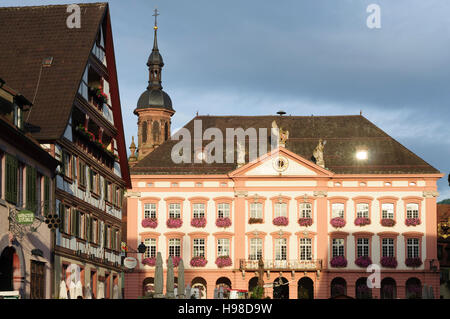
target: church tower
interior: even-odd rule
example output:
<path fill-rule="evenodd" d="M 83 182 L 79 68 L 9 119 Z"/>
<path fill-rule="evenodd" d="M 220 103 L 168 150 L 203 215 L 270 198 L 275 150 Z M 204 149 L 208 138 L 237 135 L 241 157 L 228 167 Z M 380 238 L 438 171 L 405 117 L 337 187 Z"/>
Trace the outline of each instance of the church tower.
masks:
<path fill-rule="evenodd" d="M 170 129 L 171 125 L 171 118 L 175 112 L 172 106 L 172 102 L 168 94 L 162 90 L 161 80 L 162 70 L 164 65 L 163 60 L 158 48 L 157 41 L 157 29 L 158 31 L 157 21 L 158 11 L 155 9 L 154 41 L 153 48 L 148 60 L 147 64 L 149 71 L 149 77 L 148 86 L 146 90 L 140 97 L 137 104 L 137 108 L 133 111 L 138 117 L 138 153 L 137 160 L 139 161 L 165 141 L 169 139 L 171 135 Z"/>

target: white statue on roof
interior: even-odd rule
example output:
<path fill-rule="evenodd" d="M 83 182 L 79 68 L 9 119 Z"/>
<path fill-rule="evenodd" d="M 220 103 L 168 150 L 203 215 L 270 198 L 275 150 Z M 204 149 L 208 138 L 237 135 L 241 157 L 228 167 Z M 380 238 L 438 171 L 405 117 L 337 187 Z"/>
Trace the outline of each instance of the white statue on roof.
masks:
<path fill-rule="evenodd" d="M 324 168 L 325 168 L 325 165 L 323 155 L 324 145 L 325 147 L 326 142 L 321 139 L 319 139 L 319 142 L 313 152 L 313 155 L 316 161 L 316 164 Z"/>

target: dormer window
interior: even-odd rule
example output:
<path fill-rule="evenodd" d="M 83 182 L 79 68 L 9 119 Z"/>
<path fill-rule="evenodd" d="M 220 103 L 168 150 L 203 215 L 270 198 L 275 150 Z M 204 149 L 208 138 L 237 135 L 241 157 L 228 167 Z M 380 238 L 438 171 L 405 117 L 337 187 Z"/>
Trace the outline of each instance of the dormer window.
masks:
<path fill-rule="evenodd" d="M 23 129 L 24 126 L 23 121 L 23 111 L 21 107 L 16 104 L 14 104 L 13 117 L 14 125 L 20 129 Z"/>

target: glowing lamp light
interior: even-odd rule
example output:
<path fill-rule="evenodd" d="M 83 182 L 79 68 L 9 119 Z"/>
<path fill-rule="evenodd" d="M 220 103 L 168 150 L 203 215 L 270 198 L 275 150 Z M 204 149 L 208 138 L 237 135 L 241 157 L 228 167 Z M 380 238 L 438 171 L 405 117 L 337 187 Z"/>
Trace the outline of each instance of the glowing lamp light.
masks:
<path fill-rule="evenodd" d="M 368 152 L 364 150 L 359 150 L 361 151 L 357 151 L 356 156 L 357 159 L 360 160 L 366 160 L 368 157 Z"/>

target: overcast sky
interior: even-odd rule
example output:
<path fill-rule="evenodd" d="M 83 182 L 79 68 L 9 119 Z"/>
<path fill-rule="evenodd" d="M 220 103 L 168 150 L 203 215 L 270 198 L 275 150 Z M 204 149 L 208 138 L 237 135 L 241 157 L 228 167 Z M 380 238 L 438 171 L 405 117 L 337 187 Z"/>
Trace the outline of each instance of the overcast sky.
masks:
<path fill-rule="evenodd" d="M 110 4 L 125 133 L 128 145 L 137 131 L 137 117 L 132 114 L 140 94 L 146 89 L 148 78 L 147 59 L 153 44 L 153 10 L 156 6 L 160 12 L 158 36 L 159 49 L 164 59 L 163 88 L 171 96 L 176 113 L 173 118 L 172 130 L 180 128 L 197 113 L 216 115 L 260 115 L 275 114 L 280 108 L 293 115 L 335 115 L 358 114 L 362 109 L 363 115 L 418 155 L 445 174 L 450 171 L 450 62 L 450 1 L 446 0 L 285 0 L 279 1 L 255 0 L 138 0 L 111 0 Z M 368 4 L 377 3 L 381 9 L 381 29 L 369 29 L 366 24 Z M 9 6 L 71 3 L 71 1 L 1 0 L 1 6 Z M 440 199 L 450 198 L 450 190 L 446 175 L 439 183 Z"/>

